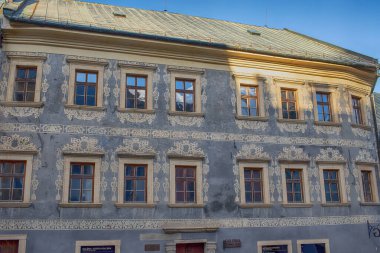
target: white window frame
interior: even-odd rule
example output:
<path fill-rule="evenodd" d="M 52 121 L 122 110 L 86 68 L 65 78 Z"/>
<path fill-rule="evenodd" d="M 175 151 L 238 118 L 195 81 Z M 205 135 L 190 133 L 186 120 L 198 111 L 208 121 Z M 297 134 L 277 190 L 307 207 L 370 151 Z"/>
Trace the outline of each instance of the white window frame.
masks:
<path fill-rule="evenodd" d="M 44 104 L 41 101 L 42 72 L 43 64 L 47 57 L 41 56 L 31 56 L 11 55 L 7 55 L 10 60 L 10 67 L 8 81 L 8 86 L 6 96 L 6 105 L 13 106 L 21 106 L 40 107 Z M 28 102 L 14 101 L 13 97 L 15 85 L 16 72 L 17 66 L 25 66 L 36 67 L 37 71 L 36 74 L 35 93 L 33 102 Z"/>
<path fill-rule="evenodd" d="M 168 67 L 168 71 L 170 71 L 170 109 L 169 114 L 175 115 L 194 116 L 203 116 L 202 112 L 201 91 L 202 90 L 201 83 L 201 76 L 204 72 L 203 71 L 182 69 L 175 67 Z M 176 111 L 176 79 L 185 79 L 194 80 L 194 90 L 195 88 L 194 97 L 194 105 L 195 109 L 194 112 L 188 112 Z"/>
<path fill-rule="evenodd" d="M 33 166 L 33 154 L 24 153 L 20 154 L 10 153 L 3 153 L 5 154 L 0 154 L 0 160 L 7 161 L 5 160 L 14 161 L 24 161 L 26 162 L 24 179 L 25 178 L 24 184 L 23 201 L 18 202 L 12 201 L 6 202 L 8 201 L 1 201 L 0 204 L 0 208 L 3 207 L 29 207 L 31 203 L 31 182 Z"/>
<path fill-rule="evenodd" d="M 96 61 L 78 60 L 74 58 L 68 58 L 67 61 L 69 64 L 69 70 L 70 72 L 69 77 L 68 92 L 67 103 L 65 107 L 78 109 L 82 109 L 95 110 L 103 109 L 103 94 L 104 70 L 108 63 L 105 61 Z M 77 106 L 74 102 L 75 93 L 76 73 L 77 70 L 89 71 L 93 71 L 97 72 L 97 87 L 96 91 L 97 93 L 96 106 L 78 105 Z"/>
<path fill-rule="evenodd" d="M 301 107 L 302 96 L 301 94 L 303 90 L 305 83 L 301 81 L 291 80 L 274 79 L 274 82 L 276 86 L 277 107 L 278 115 L 278 121 L 283 121 L 293 123 L 291 122 L 298 123 L 303 123 L 305 120 L 305 112 L 306 108 Z M 282 104 L 281 91 L 282 89 L 286 89 L 295 90 L 296 94 L 297 110 L 298 115 L 298 119 L 284 119 L 282 113 Z"/>
<path fill-rule="evenodd" d="M 303 206 L 306 207 L 310 206 L 311 208 L 310 195 L 310 190 L 308 172 L 308 167 L 307 163 L 290 163 L 282 162 L 280 163 L 281 171 L 282 184 L 283 202 L 283 206 L 290 207 L 299 207 Z M 286 175 L 286 174 L 286 169 L 294 169 L 301 170 L 302 172 L 302 182 L 303 198 L 303 202 L 297 203 L 289 203 L 287 199 Z"/>
<path fill-rule="evenodd" d="M 264 246 L 269 246 L 274 245 L 272 246 L 281 245 L 287 245 L 288 247 L 288 253 L 292 253 L 292 244 L 291 240 L 275 240 L 271 241 L 258 241 L 257 244 L 258 249 L 258 253 L 263 253 L 262 248 Z"/>
<path fill-rule="evenodd" d="M 121 74 L 120 79 L 121 80 L 120 85 L 120 92 L 119 105 L 118 110 L 124 112 L 149 112 L 153 113 L 153 77 L 154 73 L 157 68 L 155 65 L 154 67 L 146 66 L 132 65 L 119 63 L 120 71 Z M 133 75 L 146 76 L 146 98 L 147 96 L 146 103 L 146 109 L 130 108 L 126 108 L 125 104 L 126 104 L 126 75 Z"/>
<path fill-rule="evenodd" d="M 270 202 L 269 176 L 269 173 L 268 162 L 247 162 L 241 161 L 243 162 L 239 162 L 240 184 L 240 198 L 241 200 L 240 207 L 244 208 L 265 207 L 269 207 L 271 203 Z M 244 169 L 247 168 L 256 168 L 261 169 L 262 173 L 263 191 L 263 202 L 261 203 L 247 203 L 245 199 L 245 186 Z"/>
<path fill-rule="evenodd" d="M 328 206 L 331 205 L 331 206 L 342 205 L 348 204 L 346 188 L 345 181 L 344 166 L 346 166 L 346 164 L 319 164 L 319 169 L 320 181 L 322 197 L 322 205 Z M 340 198 L 340 202 L 334 203 L 327 203 L 326 201 L 325 192 L 325 188 L 323 172 L 325 170 L 338 170 L 339 176 L 339 182 Z"/>
<path fill-rule="evenodd" d="M 101 156 L 76 156 L 64 155 L 64 178 L 63 182 L 62 201 L 60 204 L 60 207 L 69 207 L 67 208 L 74 207 L 101 207 L 100 194 L 100 189 L 101 167 Z M 83 163 L 95 163 L 94 170 L 93 202 L 85 203 L 77 203 L 69 202 L 70 171 L 71 167 L 70 164 L 74 162 Z"/>
<path fill-rule="evenodd" d="M 373 165 L 366 165 L 358 164 L 359 176 L 360 195 L 361 197 L 361 204 L 369 204 L 367 205 L 374 204 L 379 204 L 379 195 L 378 190 L 376 177 L 376 173 L 375 166 Z M 371 182 L 373 197 L 373 202 L 365 202 L 364 197 L 363 184 L 362 179 L 362 175 L 360 174 L 364 171 L 368 171 L 371 172 Z"/>
<path fill-rule="evenodd" d="M 119 208 L 124 207 L 154 207 L 153 190 L 153 158 L 148 159 L 142 158 L 134 158 L 119 158 L 118 189 L 118 200 L 115 205 Z M 147 198 L 145 203 L 137 202 L 124 202 L 125 186 L 125 175 L 124 170 L 125 164 L 138 165 L 143 164 L 147 166 L 146 179 L 146 194 Z"/>
<path fill-rule="evenodd" d="M 326 248 L 326 252 L 324 253 L 330 253 L 330 249 L 329 240 L 327 239 L 312 239 L 310 240 L 297 240 L 297 253 L 302 253 L 302 244 L 325 244 Z"/>
<path fill-rule="evenodd" d="M 25 253 L 26 251 L 26 243 L 27 235 L 25 234 L 10 234 L 8 235 L 0 235 L 0 241 L 9 240 L 17 240 L 19 242 L 18 247 L 18 253 Z"/>
<path fill-rule="evenodd" d="M 81 247 L 84 246 L 115 246 L 115 253 L 120 253 L 120 249 L 121 241 L 119 240 L 94 240 L 92 241 L 76 241 L 75 248 L 75 253 L 81 253 Z"/>
<path fill-rule="evenodd" d="M 169 203 L 169 207 L 204 207 L 203 196 L 203 181 L 202 177 L 203 173 L 202 165 L 203 163 L 201 159 L 190 159 L 192 158 L 184 159 L 177 159 L 171 158 L 169 168 L 170 166 L 170 190 Z M 192 166 L 196 167 L 196 203 L 178 203 L 176 202 L 175 171 L 175 166 Z"/>
<path fill-rule="evenodd" d="M 265 102 L 264 93 L 264 81 L 265 79 L 263 78 L 242 73 L 234 73 L 233 76 L 235 78 L 236 92 L 236 117 L 239 119 L 263 119 L 263 120 L 267 119 L 266 114 L 265 105 L 264 100 Z M 241 106 L 241 99 L 240 88 L 242 85 L 245 86 L 249 86 L 256 87 L 258 91 L 257 92 L 259 112 L 259 116 L 246 116 L 242 115 Z"/>
<path fill-rule="evenodd" d="M 313 84 L 312 86 L 314 117 L 314 122 L 315 124 L 328 125 L 340 125 L 341 121 L 340 123 L 338 108 L 338 101 L 339 95 L 338 86 L 334 85 L 322 84 Z M 319 121 L 318 112 L 317 100 L 316 95 L 317 92 L 328 93 L 330 94 L 330 98 L 331 102 L 330 102 L 332 117 L 332 121 L 328 122 L 323 121 Z"/>

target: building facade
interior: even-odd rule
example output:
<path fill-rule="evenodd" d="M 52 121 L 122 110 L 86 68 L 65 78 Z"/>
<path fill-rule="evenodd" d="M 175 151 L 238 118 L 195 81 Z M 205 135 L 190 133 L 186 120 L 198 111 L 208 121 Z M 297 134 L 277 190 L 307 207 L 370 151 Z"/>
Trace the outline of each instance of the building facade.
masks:
<path fill-rule="evenodd" d="M 371 105 L 371 94 L 377 78 L 377 60 L 293 32 L 162 12 L 156 12 L 74 1 L 48 0 L 32 1 L 26 0 L 6 4 L 3 11 L 0 89 L 0 249 L 8 253 L 83 252 L 111 253 L 128 252 L 173 252 L 336 253 L 377 252 L 380 245 L 375 224 L 380 221 L 379 208 L 379 172 L 374 115 Z"/>

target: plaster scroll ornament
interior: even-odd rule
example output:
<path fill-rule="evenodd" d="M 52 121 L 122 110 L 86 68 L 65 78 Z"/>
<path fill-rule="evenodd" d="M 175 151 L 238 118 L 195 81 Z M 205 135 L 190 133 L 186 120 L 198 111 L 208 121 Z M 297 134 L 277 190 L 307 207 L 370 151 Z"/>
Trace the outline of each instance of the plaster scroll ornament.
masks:
<path fill-rule="evenodd" d="M 371 132 L 371 131 L 364 129 L 352 127 L 351 129 L 355 136 L 358 136 L 364 138 L 370 138 Z"/>
<path fill-rule="evenodd" d="M 3 60 L 2 63 L 1 69 L 2 79 L 0 82 L 0 101 L 4 101 L 6 96 L 6 90 L 8 82 L 7 75 L 8 77 L 9 69 L 9 62 L 6 60 L 9 58 L 5 57 L 2 57 Z"/>
<path fill-rule="evenodd" d="M 337 162 L 343 162 L 347 160 L 343 156 L 338 149 L 334 149 L 330 147 L 329 148 L 321 149 L 319 154 L 316 157 L 316 161 L 320 161 Z"/>
<path fill-rule="evenodd" d="M 234 78 L 233 77 L 232 72 L 230 75 L 229 85 L 231 89 L 232 93 L 231 91 L 231 96 L 230 101 L 232 106 L 233 112 L 235 115 L 236 113 L 236 101 L 237 103 L 236 98 L 236 82 Z"/>
<path fill-rule="evenodd" d="M 47 80 L 47 76 L 50 74 L 51 70 L 50 59 L 49 55 L 47 55 L 47 59 L 45 63 L 44 62 L 42 70 L 43 74 L 43 78 L 41 86 L 42 94 L 42 102 L 46 102 L 46 96 L 49 86 L 49 84 Z"/>
<path fill-rule="evenodd" d="M 128 122 L 137 123 L 143 123 L 147 122 L 148 124 L 152 124 L 152 123 L 156 117 L 156 114 L 137 113 L 133 112 L 134 113 L 122 112 L 116 112 L 116 115 L 122 123 Z"/>
<path fill-rule="evenodd" d="M 109 162 L 109 167 L 112 173 L 111 192 L 112 190 L 112 201 L 114 201 L 114 203 L 117 199 L 117 194 L 118 180 L 117 182 L 118 170 L 119 166 L 118 161 L 116 158 L 115 153 L 110 151 Z"/>
<path fill-rule="evenodd" d="M 355 160 L 357 162 L 373 163 L 377 163 L 377 161 L 368 150 L 362 149 L 360 149 L 358 154 Z"/>
<path fill-rule="evenodd" d="M 116 63 L 115 61 L 111 61 L 110 63 L 109 61 L 108 67 L 105 68 L 104 73 L 104 85 L 103 89 L 104 101 L 104 105 L 106 105 L 106 107 L 109 103 L 108 99 L 110 95 L 111 90 L 109 86 L 109 84 L 110 80 L 113 75 L 113 71 L 112 70 L 116 68 Z"/>
<path fill-rule="evenodd" d="M 137 138 L 134 138 L 130 139 L 124 139 L 123 141 L 123 145 L 119 146 L 116 148 L 116 152 L 121 152 L 135 154 L 154 153 L 156 153 L 155 149 L 150 145 L 148 140 L 142 140 Z"/>
<path fill-rule="evenodd" d="M 260 146 L 253 144 L 247 144 L 243 145 L 237 154 L 236 157 L 237 158 L 257 160 L 263 159 L 268 160 L 270 160 L 270 157 L 268 153 L 264 152 L 264 148 L 261 146 Z"/>
<path fill-rule="evenodd" d="M 64 80 L 62 84 L 61 85 L 61 90 L 63 95 L 62 100 L 63 103 L 65 103 L 67 102 L 68 88 L 68 80 L 70 72 L 70 68 L 66 60 L 66 56 L 63 60 L 62 65 L 62 73 L 64 77 Z"/>
<path fill-rule="evenodd" d="M 341 127 L 337 126 L 329 126 L 315 125 L 313 126 L 318 135 L 319 134 L 330 134 L 339 135 L 341 132 Z"/>
<path fill-rule="evenodd" d="M 209 167 L 209 160 L 207 155 L 206 153 L 204 162 L 202 166 L 202 173 L 203 191 L 203 201 L 206 202 L 208 201 L 208 195 L 209 185 L 208 181 Z"/>
<path fill-rule="evenodd" d="M 202 107 L 202 111 L 205 111 L 206 108 L 205 108 L 207 100 L 206 87 L 207 89 L 207 79 L 203 76 L 205 75 L 202 75 L 201 80 L 201 99 Z"/>
<path fill-rule="evenodd" d="M 120 88 L 121 82 L 120 78 L 121 72 L 119 68 L 116 68 L 116 69 L 112 71 L 112 75 L 115 80 L 115 85 L 113 89 L 113 94 L 115 106 L 118 107 L 119 105 Z"/>
<path fill-rule="evenodd" d="M 306 154 L 302 148 L 298 148 L 294 146 L 289 146 L 291 147 L 284 147 L 282 152 L 277 156 L 278 160 L 290 160 L 301 161 L 306 161 L 310 160 L 310 159 L 307 153 Z"/>
<path fill-rule="evenodd" d="M 13 151 L 28 151 L 37 152 L 38 150 L 36 146 L 31 142 L 30 137 L 23 137 L 17 134 L 14 134 L 10 136 L 0 136 L 0 150 Z"/>
<path fill-rule="evenodd" d="M 171 125 L 174 126 L 178 125 L 181 126 L 194 126 L 201 127 L 201 126 L 204 122 L 204 117 L 190 117 L 182 116 L 168 115 L 168 119 Z"/>
<path fill-rule="evenodd" d="M 298 132 L 305 133 L 307 126 L 307 124 L 299 124 L 289 123 L 281 122 L 283 123 L 277 122 L 277 125 L 281 132 L 285 132 L 298 133 Z"/>
<path fill-rule="evenodd" d="M 76 119 L 90 121 L 96 120 L 99 122 L 105 117 L 106 113 L 103 111 L 92 111 L 77 109 L 65 108 L 64 111 L 65 115 L 71 120 Z"/>
<path fill-rule="evenodd" d="M 159 202 L 159 198 L 158 194 L 160 190 L 160 185 L 161 185 L 157 176 L 156 178 L 155 176 L 153 185 L 154 191 L 154 202 Z"/>
<path fill-rule="evenodd" d="M 258 130 L 263 131 L 267 129 L 269 125 L 268 126 L 268 122 L 257 121 L 245 120 L 241 120 L 235 119 L 235 123 L 236 123 L 239 129 L 245 129 Z"/>
<path fill-rule="evenodd" d="M 84 136 L 78 139 L 76 138 L 71 138 L 70 143 L 64 145 L 62 149 L 64 151 L 74 152 L 83 153 L 97 153 L 99 152 L 104 153 L 104 149 L 100 146 L 98 144 L 99 141 L 97 139 Z"/>
<path fill-rule="evenodd" d="M 23 107 L 16 107 L 0 106 L 0 112 L 2 112 L 5 117 L 8 117 L 10 115 L 16 117 L 28 117 L 32 116 L 37 119 L 42 113 L 43 109 L 43 108 Z"/>
<path fill-rule="evenodd" d="M 173 147 L 172 147 L 168 150 L 168 154 L 172 155 L 189 156 L 189 157 L 194 156 L 205 156 L 205 152 L 197 145 L 199 144 L 195 142 L 191 142 L 187 140 L 183 140 L 185 141 L 179 141 L 175 142 Z"/>

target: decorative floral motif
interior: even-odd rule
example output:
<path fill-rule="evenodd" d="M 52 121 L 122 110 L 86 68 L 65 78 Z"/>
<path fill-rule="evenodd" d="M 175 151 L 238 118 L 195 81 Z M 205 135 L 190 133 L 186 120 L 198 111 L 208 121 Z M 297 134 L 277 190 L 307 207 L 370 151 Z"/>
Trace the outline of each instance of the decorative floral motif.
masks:
<path fill-rule="evenodd" d="M 282 123 L 278 122 L 277 125 L 281 132 L 285 132 L 298 133 L 298 132 L 305 133 L 305 132 L 307 128 L 307 124 L 302 124 L 286 123 Z"/>
<path fill-rule="evenodd" d="M 339 150 L 331 148 L 324 148 L 326 149 L 321 149 L 319 154 L 316 157 L 316 161 L 320 161 L 337 162 L 343 162 L 346 160 Z"/>
<path fill-rule="evenodd" d="M 23 137 L 16 134 L 14 134 L 10 136 L 1 136 L 0 139 L 0 150 L 15 151 L 34 151 L 34 152 L 38 151 L 36 146 L 32 143 L 29 137 Z"/>
<path fill-rule="evenodd" d="M 155 149 L 154 148 L 150 146 L 149 142 L 146 140 L 142 140 L 135 138 L 131 139 L 124 139 L 123 141 L 123 145 L 116 148 L 116 152 L 121 152 L 137 154 L 151 153 L 155 153 Z"/>
<path fill-rule="evenodd" d="M 200 127 L 204 122 L 204 118 L 202 117 L 193 117 L 177 116 L 173 116 L 169 115 L 168 118 L 172 126 L 180 125 L 181 126 L 195 126 Z"/>
<path fill-rule="evenodd" d="M 83 153 L 103 153 L 104 149 L 98 145 L 98 140 L 93 138 L 91 138 L 84 136 L 79 139 L 75 138 L 71 138 L 70 143 L 67 144 L 63 146 L 62 150 L 65 151 Z"/>
<path fill-rule="evenodd" d="M 201 80 L 201 99 L 202 107 L 202 111 L 205 111 L 206 108 L 205 107 L 207 100 L 206 87 L 207 89 L 207 80 L 204 75 L 202 75 Z"/>
<path fill-rule="evenodd" d="M 198 147 L 198 143 L 194 142 L 195 143 L 192 143 L 187 140 L 183 141 L 181 141 L 175 142 L 173 147 L 172 147 L 168 150 L 168 154 L 173 155 L 190 156 L 188 157 L 199 156 L 203 156 L 205 155 L 204 151 L 200 148 Z"/>
<path fill-rule="evenodd" d="M 237 125 L 239 129 L 249 129 L 253 130 L 262 131 L 266 130 L 268 127 L 268 122 L 259 121 L 243 120 L 237 120 L 236 118 L 235 122 Z"/>
<path fill-rule="evenodd" d="M 137 123 L 141 123 L 148 122 L 148 124 L 152 124 L 153 120 L 156 118 L 156 114 L 137 113 L 120 112 L 116 112 L 116 115 L 122 123 L 128 122 Z"/>
<path fill-rule="evenodd" d="M 49 86 L 48 82 L 47 81 L 47 77 L 50 73 L 51 71 L 51 67 L 49 63 L 50 59 L 48 54 L 46 62 L 43 65 L 42 71 L 43 73 L 43 78 L 41 86 L 42 94 L 42 102 L 46 102 L 46 94 L 48 90 Z"/>
<path fill-rule="evenodd" d="M 358 128 L 352 127 L 351 129 L 355 136 L 357 136 L 365 138 L 369 138 L 371 133 L 371 131 L 369 130 Z"/>
<path fill-rule="evenodd" d="M 6 92 L 6 88 L 8 83 L 8 79 L 7 79 L 9 71 L 9 62 L 7 61 L 7 57 L 1 57 L 2 59 L 2 64 L 1 69 L 2 79 L 0 82 L 0 101 L 4 101 L 5 100 Z"/>
<path fill-rule="evenodd" d="M 341 127 L 337 126 L 328 126 L 314 125 L 314 128 L 318 135 L 319 134 L 332 134 L 339 135 L 341 131 Z"/>
<path fill-rule="evenodd" d="M 360 149 L 358 154 L 355 160 L 357 162 L 362 162 L 373 163 L 377 163 L 376 159 L 374 158 L 373 157 L 369 151 L 367 150 Z"/>
<path fill-rule="evenodd" d="M 316 162 L 314 158 L 312 158 L 311 161 L 309 169 L 310 190 L 310 193 L 311 201 L 315 201 L 315 199 L 319 202 L 321 201 L 320 190 L 321 189 L 319 181 L 319 171 L 316 165 Z M 314 178 L 314 183 L 313 181 Z"/>
<path fill-rule="evenodd" d="M 0 112 L 2 112 L 5 117 L 9 117 L 7 116 L 11 115 L 15 117 L 25 117 L 34 116 L 34 118 L 37 118 L 42 114 L 43 108 L 24 107 L 16 107 L 0 106 Z"/>
<path fill-rule="evenodd" d="M 302 148 L 298 148 L 294 146 L 289 146 L 291 147 L 284 147 L 282 152 L 278 155 L 278 160 L 283 160 L 302 161 L 308 161 L 309 159 L 309 158 L 308 154 L 305 153 Z"/>
<path fill-rule="evenodd" d="M 68 79 L 70 72 L 70 68 L 68 64 L 67 63 L 66 56 L 63 60 L 62 65 L 62 73 L 64 77 L 64 80 L 62 84 L 61 85 L 61 90 L 63 95 L 62 100 L 63 103 L 66 103 L 67 99 L 68 91 Z"/>
<path fill-rule="evenodd" d="M 113 75 L 113 70 L 117 68 L 116 63 L 115 61 L 111 61 L 108 66 L 108 68 L 105 68 L 104 73 L 104 83 L 103 87 L 104 105 L 106 105 L 107 106 L 109 102 L 108 103 L 108 98 L 110 94 L 111 89 L 110 89 L 109 85 L 110 81 L 109 81 L 110 79 Z"/>
<path fill-rule="evenodd" d="M 233 112 L 233 114 L 236 114 L 236 83 L 234 78 L 233 77 L 232 73 L 230 73 L 230 77 L 229 84 L 230 87 L 232 92 L 231 91 L 231 96 L 230 101 L 232 106 Z"/>
<path fill-rule="evenodd" d="M 110 151 L 109 160 L 109 166 L 112 173 L 112 180 L 111 184 L 112 196 L 112 201 L 116 202 L 117 200 L 118 179 L 117 181 L 118 174 L 118 170 L 119 166 L 118 161 L 116 158 L 115 153 L 111 152 Z"/>
<path fill-rule="evenodd" d="M 113 70 L 112 74 L 115 80 L 115 85 L 113 89 L 114 102 L 116 107 L 120 106 L 119 105 L 120 87 L 121 79 L 120 81 L 121 72 L 119 68 L 117 68 Z"/>
<path fill-rule="evenodd" d="M 105 112 L 103 111 L 91 111 L 83 110 L 77 109 L 79 110 L 66 108 L 64 110 L 65 115 L 71 120 L 74 118 L 82 120 L 92 121 L 93 120 L 97 120 L 99 123 L 105 116 Z"/>

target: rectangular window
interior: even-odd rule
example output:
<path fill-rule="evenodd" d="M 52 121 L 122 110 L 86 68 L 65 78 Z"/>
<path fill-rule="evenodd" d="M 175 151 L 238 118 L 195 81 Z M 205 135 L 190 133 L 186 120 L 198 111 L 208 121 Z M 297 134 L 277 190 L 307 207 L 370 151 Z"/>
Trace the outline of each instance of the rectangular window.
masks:
<path fill-rule="evenodd" d="M 317 107 L 318 113 L 318 120 L 320 121 L 331 122 L 332 120 L 331 102 L 330 93 L 316 92 Z"/>
<path fill-rule="evenodd" d="M 286 179 L 287 199 L 288 203 L 302 203 L 304 202 L 303 195 L 303 185 L 302 174 L 302 170 L 292 169 L 286 169 L 285 172 Z"/>
<path fill-rule="evenodd" d="M 241 115 L 246 116 L 259 116 L 259 111 L 258 104 L 259 106 L 258 95 L 258 87 L 241 85 L 240 87 L 241 103 Z"/>
<path fill-rule="evenodd" d="M 195 84 L 195 80 L 177 79 L 175 81 L 175 93 L 176 111 L 189 112 L 195 112 Z"/>
<path fill-rule="evenodd" d="M 326 203 L 332 203 L 341 202 L 340 197 L 339 175 L 339 170 L 323 170 L 323 176 L 325 191 L 325 195 Z"/>
<path fill-rule="evenodd" d="M 175 169 L 175 175 L 176 199 L 176 203 L 195 203 L 196 201 L 196 167 L 191 166 L 187 167 L 183 166 L 176 166 Z"/>
<path fill-rule="evenodd" d="M 25 178 L 25 173 L 26 161 L 0 161 L 0 201 L 23 201 L 24 184 Z"/>
<path fill-rule="evenodd" d="M 146 197 L 147 177 L 147 165 L 130 165 L 126 164 L 125 167 L 125 193 L 124 202 L 146 202 L 147 196 Z"/>
<path fill-rule="evenodd" d="M 362 170 L 361 173 L 362 181 L 363 193 L 364 201 L 367 202 L 374 202 L 374 199 L 372 189 L 372 173 L 373 172 L 369 171 Z"/>
<path fill-rule="evenodd" d="M 326 248 L 326 244 L 324 243 L 312 243 L 310 244 L 301 244 L 301 253 L 327 253 Z"/>
<path fill-rule="evenodd" d="M 245 168 L 244 171 L 245 194 L 245 199 L 246 203 L 263 203 L 263 184 L 262 169 L 256 168 Z"/>
<path fill-rule="evenodd" d="M 288 245 L 265 245 L 267 246 L 262 246 L 262 253 L 286 253 L 290 252 L 288 250 Z"/>
<path fill-rule="evenodd" d="M 17 240 L 0 240 L 0 252 L 3 253 L 18 253 L 19 251 L 19 241 Z"/>
<path fill-rule="evenodd" d="M 14 101 L 27 102 L 33 102 L 35 97 L 35 96 L 37 69 L 36 67 L 34 67 L 16 66 L 16 74 L 14 92 Z"/>
<path fill-rule="evenodd" d="M 147 76 L 130 75 L 126 75 L 126 103 L 125 107 L 127 108 L 131 108 L 146 109 L 147 101 Z"/>
<path fill-rule="evenodd" d="M 281 97 L 282 109 L 282 113 L 283 119 L 298 119 L 297 107 L 296 90 L 286 89 L 281 89 Z"/>
<path fill-rule="evenodd" d="M 93 202 L 94 180 L 94 168 L 95 164 L 91 163 L 70 163 L 70 174 L 69 197 L 69 202 L 80 203 L 89 203 Z"/>
<path fill-rule="evenodd" d="M 82 70 L 78 70 L 76 71 L 75 80 L 75 91 L 74 104 L 78 105 L 95 106 L 97 105 L 97 90 L 98 76 L 98 72 L 93 72 Z"/>
<path fill-rule="evenodd" d="M 363 124 L 363 120 L 361 108 L 361 99 L 359 97 L 353 96 L 352 97 L 352 101 L 353 119 L 355 124 Z"/>

